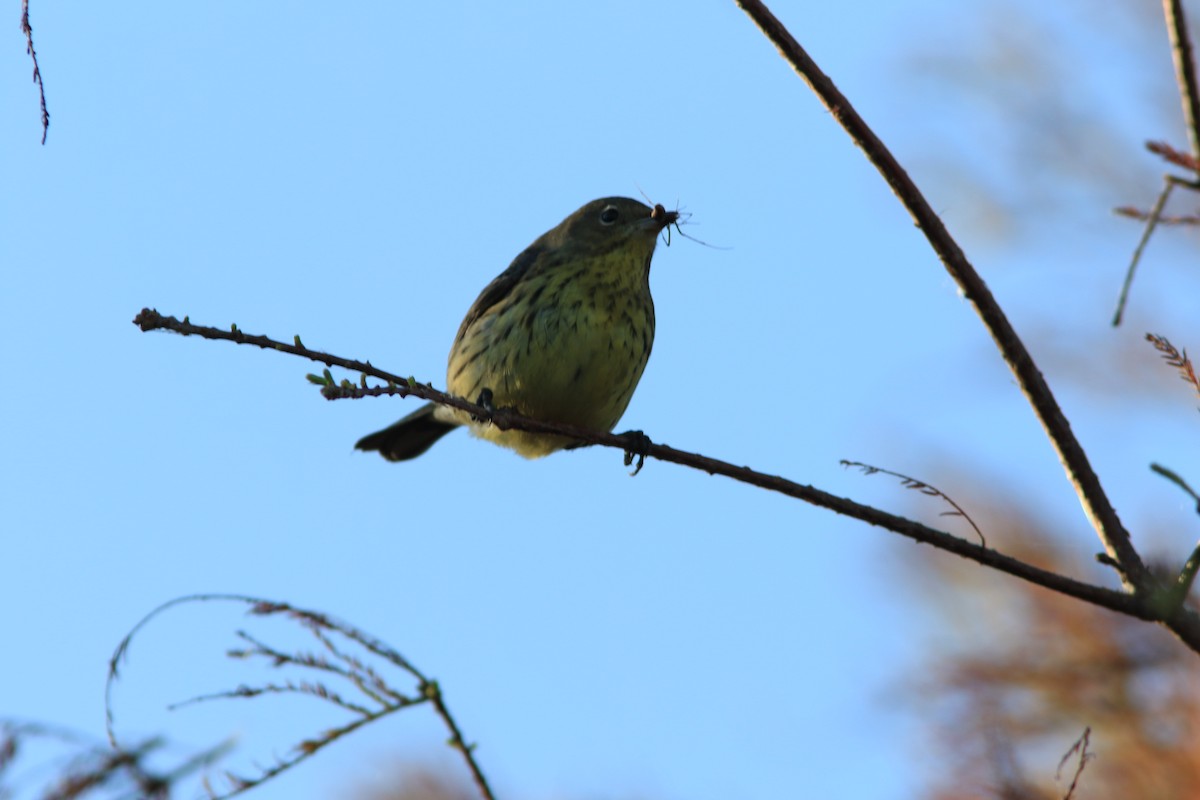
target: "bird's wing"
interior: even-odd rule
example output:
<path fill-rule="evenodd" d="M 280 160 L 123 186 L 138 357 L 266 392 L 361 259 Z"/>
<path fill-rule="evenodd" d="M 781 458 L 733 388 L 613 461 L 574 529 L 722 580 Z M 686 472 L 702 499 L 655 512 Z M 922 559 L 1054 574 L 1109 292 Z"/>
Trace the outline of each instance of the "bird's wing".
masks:
<path fill-rule="evenodd" d="M 535 243 L 517 256 L 507 269 L 490 282 L 482 291 L 467 313 L 461 324 L 455 339 L 456 344 L 461 341 L 466 331 L 490 309 L 507 297 L 535 263 L 545 249 L 543 245 Z"/>

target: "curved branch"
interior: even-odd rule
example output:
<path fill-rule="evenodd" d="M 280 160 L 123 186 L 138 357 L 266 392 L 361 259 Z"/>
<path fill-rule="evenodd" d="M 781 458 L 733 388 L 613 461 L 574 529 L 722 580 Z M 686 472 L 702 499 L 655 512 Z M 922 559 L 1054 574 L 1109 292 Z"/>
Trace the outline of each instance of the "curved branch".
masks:
<path fill-rule="evenodd" d="M 1120 566 L 1121 578 L 1128 588 L 1139 593 L 1153 592 L 1154 581 L 1131 542 L 1088 459 L 1037 366 L 990 291 L 907 173 L 847 100 L 787 30 L 759 0 L 736 0 L 825 106 L 879 171 L 909 212 L 956 283 L 976 309 L 1043 426 L 1079 498 L 1088 519 L 1097 532 L 1109 556 Z"/>

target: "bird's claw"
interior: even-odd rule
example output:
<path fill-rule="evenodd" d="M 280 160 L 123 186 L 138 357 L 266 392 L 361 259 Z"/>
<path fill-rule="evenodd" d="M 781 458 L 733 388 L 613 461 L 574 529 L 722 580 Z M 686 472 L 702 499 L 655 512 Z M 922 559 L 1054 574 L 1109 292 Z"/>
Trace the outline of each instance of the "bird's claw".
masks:
<path fill-rule="evenodd" d="M 637 459 L 637 464 L 630 476 L 635 476 L 641 471 L 650 448 L 653 443 L 641 430 L 632 430 L 619 435 L 626 440 L 629 445 L 624 454 L 624 466 L 632 466 L 635 456 Z"/>
<path fill-rule="evenodd" d="M 496 411 L 494 404 L 494 396 L 492 390 L 488 388 L 483 388 L 480 392 L 478 397 L 475 401 L 476 405 L 483 407 L 489 416 L 493 415 Z M 480 422 L 485 421 L 474 415 L 471 416 L 473 422 Z"/>

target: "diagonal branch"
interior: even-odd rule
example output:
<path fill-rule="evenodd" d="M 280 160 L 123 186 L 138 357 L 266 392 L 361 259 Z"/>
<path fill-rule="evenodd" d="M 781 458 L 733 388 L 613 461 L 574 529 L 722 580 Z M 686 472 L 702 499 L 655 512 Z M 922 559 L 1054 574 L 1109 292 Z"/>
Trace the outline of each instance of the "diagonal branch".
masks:
<path fill-rule="evenodd" d="M 1200 85 L 1198 87 L 1193 52 L 1184 12 L 1182 0 L 1163 0 L 1164 12 L 1172 49 L 1172 55 L 1181 96 L 1184 116 L 1193 157 L 1200 160 Z"/>
<path fill-rule="evenodd" d="M 1162 214 L 1169 197 L 1176 183 L 1170 175 L 1165 175 L 1163 188 L 1155 203 L 1146 217 L 1146 226 L 1132 256 L 1120 293 L 1115 313 L 1111 323 L 1113 327 L 1119 327 L 1123 318 L 1134 276 L 1143 254 L 1156 227 L 1162 220 Z"/>
<path fill-rule="evenodd" d="M 364 379 L 357 386 L 348 381 L 336 383 L 330 377 L 320 381 L 323 395 L 329 399 L 392 395 L 413 396 L 454 407 L 499 427 L 566 436 L 591 444 L 610 447 L 707 472 L 798 499 L 952 553 L 1045 588 L 1126 615 L 1147 620 L 1161 620 L 1169 613 L 1168 623 L 1179 638 L 1200 654 L 1200 616 L 1184 608 L 1158 606 L 1139 595 L 1100 587 L 1033 566 L 1015 558 L 914 521 L 806 485 L 698 454 L 617 434 L 525 417 L 511 410 L 485 407 L 376 368 L 369 363 L 311 350 L 298 343 L 290 345 L 263 336 L 247 334 L 235 327 L 226 330 L 202 326 L 144 308 L 134 321 L 143 331 L 164 330 L 285 352 L 321 363 L 363 373 Z M 366 387 L 366 375 L 387 382 L 387 386 Z"/>
<path fill-rule="evenodd" d="M 1190 155 L 1179 152 L 1164 142 L 1147 142 L 1147 149 L 1161 156 L 1170 163 L 1183 167 L 1194 175 L 1190 181 L 1170 174 L 1164 176 L 1164 186 L 1154 207 L 1147 216 L 1147 225 L 1131 259 L 1112 323 L 1115 328 L 1120 325 L 1133 277 L 1144 249 L 1157 225 L 1164 221 L 1162 213 L 1172 188 L 1177 185 L 1197 190 L 1200 186 L 1196 179 L 1200 176 L 1200 87 L 1198 87 L 1193 52 L 1183 7 L 1182 0 L 1163 0 L 1164 15 L 1172 50 L 1172 56 L 1176 74 L 1176 81 L 1181 97 L 1185 124 L 1191 149 Z"/>
<path fill-rule="evenodd" d="M 1038 417 L 1059 458 L 1091 524 L 1095 528 L 1109 556 L 1119 565 L 1123 583 L 1136 592 L 1150 591 L 1154 583 L 1104 491 L 1084 451 L 1034 361 L 985 284 L 907 173 L 847 100 L 776 17 L 758 0 L 735 0 L 807 84 L 883 176 L 924 233 L 940 260 L 968 300 L 973 304 Z"/>
<path fill-rule="evenodd" d="M 29 18 L 29 0 L 22 0 L 21 29 L 26 39 L 27 51 L 31 58 L 33 66 L 33 80 L 38 88 L 40 101 L 41 119 L 43 130 L 41 142 L 44 146 L 47 138 L 50 117 L 47 106 L 43 80 L 34 45 L 32 29 Z"/>

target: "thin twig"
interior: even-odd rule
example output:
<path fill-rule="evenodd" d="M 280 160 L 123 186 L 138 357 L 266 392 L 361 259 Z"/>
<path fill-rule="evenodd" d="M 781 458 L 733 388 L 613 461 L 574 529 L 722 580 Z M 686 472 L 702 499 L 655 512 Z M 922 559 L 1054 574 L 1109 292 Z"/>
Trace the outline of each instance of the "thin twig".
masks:
<path fill-rule="evenodd" d="M 22 0 L 21 29 L 26 38 L 27 52 L 31 58 L 33 66 L 33 80 L 38 88 L 40 101 L 41 119 L 43 128 L 42 145 L 45 145 L 47 137 L 50 117 L 47 106 L 42 75 L 34 46 L 32 30 L 29 19 L 29 0 Z"/>
<path fill-rule="evenodd" d="M 345 652 L 317 625 L 309 623 L 306 625 L 314 637 L 336 658 L 345 665 L 340 666 L 321 660 L 314 659 L 314 663 L 322 669 L 326 669 L 351 681 L 360 692 L 380 705 L 400 703 L 413 703 L 412 699 L 391 688 L 370 666 L 351 654 Z"/>
<path fill-rule="evenodd" d="M 1156 227 L 1159 223 L 1167 201 L 1173 189 L 1176 184 L 1169 175 L 1164 177 L 1163 188 L 1147 217 L 1147 223 L 1131 259 L 1122 287 L 1112 322 L 1112 327 L 1119 327 L 1121 323 L 1136 270 L 1145 249 Z"/>
<path fill-rule="evenodd" d="M 986 539 L 978 526 L 966 511 L 947 494 L 930 484 L 907 475 L 861 462 L 845 460 L 840 460 L 841 466 L 859 468 L 865 475 L 880 474 L 885 474 L 899 479 L 904 487 L 917 491 L 927 496 L 939 497 L 952 507 L 953 511 L 943 512 L 940 516 L 959 516 L 966 520 L 979 538 L 981 547 L 986 547 Z"/>
<path fill-rule="evenodd" d="M 14 788 L 5 781 L 5 770 L 12 767 L 20 756 L 37 750 L 27 746 L 31 740 L 45 740 L 68 746 L 71 750 L 65 765 L 49 770 L 36 768 L 25 771 L 27 778 L 36 772 L 49 772 L 40 791 L 23 791 L 20 796 L 36 796 L 45 800 L 60 800 L 92 796 L 102 789 L 107 790 L 103 796 L 117 800 L 148 800 L 168 797 L 173 787 L 185 777 L 215 763 L 228 754 L 232 748 L 232 741 L 226 741 L 195 753 L 172 768 L 164 770 L 159 765 L 152 771 L 147 763 L 153 758 L 161 760 L 163 751 L 177 748 L 159 737 L 151 738 L 121 749 L 114 749 L 107 743 L 70 729 L 43 723 L 0 718 L 0 798 L 15 797 Z"/>
<path fill-rule="evenodd" d="M 1191 591 L 1200 568 L 1200 543 L 1192 552 L 1181 569 L 1171 590 L 1170 602 L 1177 605 L 1183 605 Z M 1179 475 L 1174 471 L 1160 464 L 1152 463 L 1150 467 L 1152 471 L 1170 481 L 1189 495 L 1196 504 L 1196 511 L 1200 515 L 1200 495 Z"/>
<path fill-rule="evenodd" d="M 1184 479 L 1171 469 L 1153 462 L 1150 466 L 1151 470 L 1173 483 L 1190 496 L 1197 505 L 1197 513 L 1200 513 L 1200 494 L 1197 494 Z"/>
<path fill-rule="evenodd" d="M 1200 226 L 1200 214 L 1182 214 L 1180 215 L 1159 215 L 1158 220 L 1158 225 L 1171 226 Z M 1141 221 L 1148 221 L 1152 214 L 1132 206 L 1122 206 L 1114 209 L 1114 213 Z"/>
<path fill-rule="evenodd" d="M 466 743 L 461 731 L 447 709 L 437 683 L 424 675 L 397 651 L 355 627 L 321 613 L 265 599 L 233 594 L 203 594 L 176 598 L 157 607 L 140 620 L 124 637 L 111 658 L 105 691 L 106 727 L 110 742 L 117 748 L 112 695 L 121 664 L 127 657 L 133 638 L 153 619 L 177 605 L 195 602 L 226 601 L 250 605 L 248 613 L 261 616 L 280 614 L 290 617 L 311 631 L 342 664 L 332 664 L 316 655 L 288 653 L 272 647 L 243 632 L 238 636 L 252 645 L 252 649 L 231 651 L 228 655 L 237 658 L 261 656 L 277 668 L 288 666 L 313 669 L 346 679 L 380 707 L 372 709 L 347 700 L 319 683 L 270 683 L 256 687 L 243 687 L 194 697 L 176 706 L 224 699 L 246 699 L 268 694 L 301 694 L 330 703 L 356 716 L 341 726 L 323 730 L 318 737 L 303 740 L 293 747 L 292 754 L 269 767 L 260 768 L 257 775 L 246 778 L 226 771 L 223 776 L 229 787 L 220 791 L 209 785 L 209 794 L 219 800 L 239 795 L 298 765 L 325 747 L 363 726 L 400 710 L 429 702 L 451 733 L 450 744 L 461 753 L 484 799 L 494 800 L 494 796 L 474 756 L 474 746 Z M 386 700 L 376 688 L 384 683 L 373 670 L 363 670 L 359 659 L 340 650 L 325 633 L 333 631 L 407 673 L 417 681 L 416 696 L 410 697 L 389 688 L 382 692 L 394 699 Z"/>
<path fill-rule="evenodd" d="M 1115 328 L 1120 325 L 1132 281 L 1143 250 L 1160 219 L 1168 197 L 1174 185 L 1185 185 L 1197 190 L 1196 176 L 1200 176 L 1200 88 L 1198 88 L 1193 53 L 1182 0 L 1163 0 L 1164 15 L 1171 45 L 1177 85 L 1180 93 L 1185 124 L 1191 148 L 1191 156 L 1180 153 L 1163 142 L 1147 142 L 1147 148 L 1170 162 L 1193 172 L 1193 180 L 1188 180 L 1167 176 L 1158 200 L 1148 217 L 1147 224 L 1129 265 L 1112 323 Z"/>
<path fill-rule="evenodd" d="M 638 442 L 639 450 L 649 457 L 725 477 L 807 502 L 944 550 L 1059 593 L 1136 618 L 1161 621 L 1161 616 L 1139 597 L 1093 585 L 1051 572 L 922 524 L 812 487 L 712 458 L 659 444 Z M 287 345 L 264 336 L 248 335 L 233 327 L 229 331 L 192 324 L 145 308 L 134 321 L 145 330 L 162 329 L 294 354 L 317 362 L 349 369 L 387 382 L 389 386 L 364 388 L 345 381 L 339 384 L 321 379 L 323 395 L 328 398 L 393 395 L 418 397 L 460 409 L 475 417 L 501 427 L 570 437 L 583 442 L 629 451 L 632 445 L 626 436 L 528 418 L 506 409 L 487 408 L 376 368 L 367 362 L 354 361 L 296 345 Z M 1200 616 L 1181 609 L 1168 622 L 1175 634 L 1200 654 Z"/>
<path fill-rule="evenodd" d="M 1056 780 L 1060 780 L 1063 768 L 1073 755 L 1078 753 L 1078 762 L 1070 785 L 1062 800 L 1072 800 L 1080 778 L 1086 766 L 1095 756 L 1088 749 L 1090 738 L 1091 729 L 1088 725 L 1081 736 L 1061 759 L 1056 772 Z"/>
<path fill-rule="evenodd" d="M 321 684 L 312 684 L 305 682 L 294 684 L 289 682 L 284 684 L 265 684 L 257 687 L 241 686 L 235 689 L 219 691 L 198 695 L 166 706 L 167 710 L 174 711 L 188 707 L 220 700 L 251 699 L 267 695 L 287 695 L 292 694 L 307 695 L 329 703 L 352 713 L 357 717 L 367 717 L 375 715 L 378 711 L 347 701 L 337 693 L 329 690 Z M 384 708 L 384 711 L 397 710 Z M 302 666 L 302 662 L 295 662 Z"/>
<path fill-rule="evenodd" d="M 1177 83 L 1180 91 L 1184 115 L 1193 157 L 1200 161 L 1200 87 L 1197 83 L 1194 57 L 1182 0 L 1163 0 L 1164 12 L 1171 45 Z"/>
<path fill-rule="evenodd" d="M 476 785 L 483 796 L 489 800 L 494 800 L 494 796 L 486 778 L 480 769 L 473 755 L 475 744 L 466 742 L 457 723 L 452 716 L 443 699 L 439 685 L 435 682 L 431 682 L 424 686 L 425 696 L 433 702 L 435 710 L 451 733 L 451 737 L 448 744 L 463 754 Z"/>
<path fill-rule="evenodd" d="M 1144 145 L 1148 151 L 1162 157 L 1164 161 L 1181 167 L 1194 174 L 1200 175 L 1200 157 L 1179 151 L 1166 142 L 1162 141 L 1149 141 Z M 1195 189 L 1200 187 L 1196 182 L 1185 179 L 1179 179 L 1192 188 Z"/>
<path fill-rule="evenodd" d="M 227 771 L 224 776 L 232 788 L 222 793 L 218 793 L 210 789 L 211 800 L 225 800 L 242 794 L 271 780 L 278 775 L 302 763 L 325 747 L 353 732 L 395 711 L 397 709 L 383 709 L 373 714 L 359 717 L 341 726 L 324 730 L 319 739 L 301 741 L 295 748 L 296 755 L 286 759 L 278 761 L 271 767 L 262 768 L 260 774 L 250 779 Z"/>
<path fill-rule="evenodd" d="M 1198 543 L 1180 571 L 1172 588 L 1174 594 L 1173 601 L 1180 606 L 1185 603 L 1191 591 L 1200 568 L 1200 543 Z"/>
<path fill-rule="evenodd" d="M 1089 461 L 1041 373 L 988 288 L 907 173 L 843 95 L 780 22 L 759 0 L 736 0 L 816 95 L 879 171 L 912 216 L 953 279 L 977 311 L 1042 424 L 1087 515 L 1110 557 L 1120 564 L 1121 579 L 1132 591 L 1150 590 L 1154 581 L 1132 544 Z"/>

